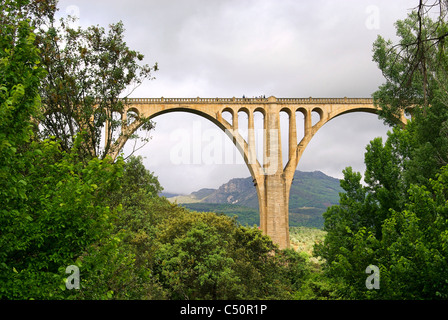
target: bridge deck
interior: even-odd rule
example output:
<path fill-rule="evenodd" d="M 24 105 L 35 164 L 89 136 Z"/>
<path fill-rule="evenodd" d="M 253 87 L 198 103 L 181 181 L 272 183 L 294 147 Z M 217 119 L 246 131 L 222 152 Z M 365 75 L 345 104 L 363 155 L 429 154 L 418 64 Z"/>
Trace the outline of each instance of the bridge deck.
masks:
<path fill-rule="evenodd" d="M 171 104 L 169 103 L 177 104 L 181 103 L 196 104 L 224 104 L 222 103 L 231 104 L 261 104 L 265 103 L 267 104 L 271 103 L 282 104 L 366 104 L 373 105 L 373 99 L 369 98 L 311 98 L 313 97 L 305 98 L 277 98 L 273 97 L 265 98 L 202 98 L 199 97 L 195 98 L 166 98 L 162 97 L 160 98 L 128 98 L 127 102 L 131 104 Z"/>

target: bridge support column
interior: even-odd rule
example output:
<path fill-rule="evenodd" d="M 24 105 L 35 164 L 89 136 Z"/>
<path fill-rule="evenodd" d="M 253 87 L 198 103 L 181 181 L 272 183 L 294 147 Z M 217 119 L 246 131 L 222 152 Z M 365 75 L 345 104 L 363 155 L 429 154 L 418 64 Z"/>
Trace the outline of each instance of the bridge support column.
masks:
<path fill-rule="evenodd" d="M 289 248 L 290 244 L 289 235 L 289 189 L 283 175 L 281 174 L 276 174 L 274 175 L 268 175 L 264 176 L 264 185 L 260 191 L 259 201 L 261 228 L 265 234 L 268 234 L 275 244 L 278 244 L 280 249 Z"/>
<path fill-rule="evenodd" d="M 274 243 L 278 244 L 280 249 L 289 248 L 289 210 L 288 206 L 289 200 L 289 190 L 288 183 L 286 183 L 285 176 L 283 169 L 281 143 L 280 120 L 278 107 L 272 104 L 265 116 L 264 133 L 264 152 L 263 175 L 259 176 L 257 180 L 259 182 L 257 186 L 259 198 L 260 222 L 261 228 L 265 234 L 271 237 Z"/>

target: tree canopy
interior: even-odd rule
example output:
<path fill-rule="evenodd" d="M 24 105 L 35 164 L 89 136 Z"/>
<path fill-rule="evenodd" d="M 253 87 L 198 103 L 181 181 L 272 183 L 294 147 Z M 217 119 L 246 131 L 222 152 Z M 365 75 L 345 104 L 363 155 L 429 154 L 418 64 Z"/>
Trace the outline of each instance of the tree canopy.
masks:
<path fill-rule="evenodd" d="M 326 235 L 324 241 L 315 247 L 315 255 L 321 257 L 324 271 L 305 254 L 290 249 L 281 250 L 257 228 L 239 225 L 236 220 L 220 214 L 194 212 L 171 203 L 159 195 L 163 188 L 153 173 L 146 169 L 141 157 L 111 159 L 108 155 L 120 137 L 126 106 L 125 91 L 151 78 L 157 66 L 140 65 L 144 56 L 125 45 L 123 23 L 111 24 L 108 30 L 96 25 L 85 29 L 70 27 L 67 20 L 54 21 L 58 1 L 4 0 L 0 5 L 0 299 L 326 299 L 339 298 L 362 299 L 448 299 L 448 148 L 447 63 L 446 38 L 448 34 L 446 1 L 423 2 L 405 19 L 396 23 L 399 44 L 377 37 L 373 57 L 387 80 L 373 95 L 376 104 L 382 107 L 382 119 L 391 124 L 402 111 L 411 112 L 412 118 L 405 127 L 395 126 L 386 139 L 374 138 L 366 148 L 364 182 L 361 174 L 349 168 L 344 169 L 339 205 L 330 207 L 324 215 Z M 376 289 L 366 286 L 366 270 L 373 266 L 378 268 L 380 284 Z M 67 267 L 79 268 L 79 289 L 67 286 Z M 150 130 L 152 122 L 139 118 L 139 124 Z M 110 137 L 102 148 L 101 132 Z"/>
<path fill-rule="evenodd" d="M 342 297 L 356 299 L 444 299 L 448 297 L 447 282 L 448 254 L 447 247 L 448 217 L 446 192 L 448 139 L 446 127 L 448 119 L 447 92 L 447 45 L 445 39 L 447 35 L 446 3 L 438 1 L 431 6 L 423 3 L 405 19 L 396 23 L 397 33 L 400 39 L 396 45 L 379 37 L 375 43 L 373 57 L 386 78 L 386 83 L 373 95 L 376 103 L 383 108 L 382 117 L 386 122 L 394 123 L 393 119 L 403 110 L 409 110 L 413 117 L 405 127 L 396 127 L 389 133 L 386 141 L 376 137 L 366 148 L 364 184 L 361 183 L 361 175 L 346 167 L 343 180 L 341 184 L 346 193 L 340 195 L 340 205 L 329 208 L 324 215 L 327 234 L 325 242 L 316 247 L 316 254 L 326 259 L 325 266 L 326 274 L 339 283 L 338 292 Z M 378 290 L 369 290 L 365 284 L 365 270 L 371 264 L 379 268 L 381 286 Z M 440 8 L 437 20 L 429 18 L 429 8 Z"/>
<path fill-rule="evenodd" d="M 98 133 L 113 112 L 122 112 L 124 105 L 117 98 L 128 84 L 141 82 L 154 68 L 136 65 L 143 57 L 125 46 L 122 23 L 112 25 L 108 34 L 101 27 L 73 30 L 63 25 L 56 27 L 53 18 L 57 1 L 8 0 L 1 3 L 0 76 L 0 299 L 234 299 L 287 298 L 293 296 L 308 277 L 306 258 L 293 251 L 281 251 L 258 229 L 239 225 L 231 218 L 213 213 L 196 213 L 172 204 L 158 195 L 162 189 L 156 177 L 145 168 L 141 157 L 130 157 L 126 162 L 119 156 L 115 161 L 107 156 L 107 148 L 98 154 Z M 79 269 L 79 288 L 67 286 L 68 270 Z M 36 131 L 36 121 L 44 128 Z"/>

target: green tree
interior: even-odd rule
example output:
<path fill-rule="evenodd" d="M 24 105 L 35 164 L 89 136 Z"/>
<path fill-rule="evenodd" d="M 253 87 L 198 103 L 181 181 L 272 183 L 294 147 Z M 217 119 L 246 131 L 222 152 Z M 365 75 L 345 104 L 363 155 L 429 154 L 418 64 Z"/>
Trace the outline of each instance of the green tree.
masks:
<path fill-rule="evenodd" d="M 423 16 L 419 5 L 419 11 L 411 13 L 407 19 L 397 22 L 397 32 L 401 39 L 397 47 L 379 37 L 374 46 L 374 56 L 387 81 L 373 96 L 384 109 L 383 117 L 390 122 L 404 109 L 412 107 L 413 119 L 403 128 L 395 127 L 384 144 L 380 138 L 375 139 L 367 146 L 365 156 L 365 185 L 361 184 L 361 175 L 348 168 L 344 171 L 344 180 L 340 183 L 346 193 L 340 195 L 340 204 L 328 209 L 324 216 L 327 235 L 324 243 L 316 246 L 316 253 L 326 259 L 325 266 L 326 274 L 339 283 L 338 292 L 342 297 L 358 299 L 423 299 L 446 298 L 446 263 L 448 259 L 445 243 L 441 242 L 447 236 L 445 191 L 447 155 L 447 141 L 446 127 L 448 116 L 444 90 L 446 81 L 445 69 L 446 52 L 445 48 L 446 24 L 442 18 L 435 22 Z M 381 286 L 379 290 L 367 290 L 365 283 L 367 276 L 365 270 L 370 264 L 380 267 Z"/>
<path fill-rule="evenodd" d="M 0 6 L 1 33 L 0 42 L 0 175 L 0 247 L 1 297 L 7 289 L 3 284 L 13 272 L 15 267 L 9 259 L 11 252 L 15 251 L 11 246 L 24 246 L 20 241 L 20 237 L 9 224 L 14 221 L 18 223 L 25 223 L 30 218 L 25 212 L 21 212 L 19 208 L 26 199 L 27 183 L 22 174 L 22 169 L 26 167 L 26 159 L 22 156 L 24 145 L 28 143 L 32 136 L 31 117 L 38 114 L 40 101 L 38 93 L 38 87 L 43 74 L 43 69 L 39 65 L 39 52 L 34 45 L 35 36 L 29 22 L 20 12 L 20 5 L 14 1 L 4 1 Z"/>
<path fill-rule="evenodd" d="M 157 250 L 154 256 L 154 276 L 158 278 L 160 283 L 167 291 L 171 299 L 284 299 L 293 298 L 308 276 L 308 265 L 305 258 L 292 250 L 286 252 L 278 250 L 269 238 L 261 233 L 257 228 L 244 227 L 237 224 L 235 220 L 223 215 L 217 215 L 213 213 L 201 213 L 185 211 L 164 219 L 157 228 Z"/>
<path fill-rule="evenodd" d="M 118 153 L 120 143 L 116 143 L 120 136 L 127 133 L 121 130 L 123 126 L 130 125 L 134 122 L 149 131 L 153 126 L 152 122 L 131 111 L 125 112 L 126 99 L 144 80 L 153 79 L 152 73 L 158 69 L 157 63 L 152 66 L 141 63 L 144 58 L 143 54 L 129 48 L 124 40 L 124 27 L 122 22 L 111 24 L 108 31 L 98 25 L 85 28 L 74 28 L 71 17 L 57 21 L 56 16 L 58 0 L 31 1 L 24 1 L 20 8 L 20 14 L 29 19 L 36 30 L 35 42 L 40 50 L 41 62 L 48 75 L 43 79 L 39 90 L 42 101 L 42 113 L 39 119 L 39 134 L 41 138 L 57 137 L 64 151 L 68 151 L 73 145 L 76 134 L 83 131 L 85 140 L 80 151 L 91 157 L 105 158 L 107 154 Z M 148 137 L 132 135 L 126 138 L 148 141 Z"/>
<path fill-rule="evenodd" d="M 40 62 L 40 53 L 35 44 L 36 35 L 26 14 L 29 1 L 5 1 L 1 3 L 0 74 L 0 262 L 0 299 L 37 299 L 61 298 L 67 296 L 63 280 L 67 265 L 78 264 L 77 258 L 86 250 L 99 241 L 113 243 L 109 235 L 116 209 L 108 206 L 109 197 L 118 186 L 117 182 L 122 172 L 121 160 L 112 165 L 110 159 L 100 160 L 96 157 L 86 163 L 79 153 L 82 137 L 76 138 L 70 152 L 62 151 L 59 143 L 53 140 L 35 141 L 33 135 L 33 119 L 39 116 L 41 101 L 38 93 L 45 71 Z"/>
<path fill-rule="evenodd" d="M 163 243 L 157 253 L 157 258 L 160 262 L 156 266 L 160 280 L 168 286 L 169 286 L 173 299 L 196 299 L 200 298 L 207 299 L 223 299 L 236 298 L 240 292 L 238 286 L 240 281 L 232 267 L 234 260 L 228 256 L 227 251 L 226 244 L 219 236 L 214 226 L 207 225 L 203 222 L 197 222 L 186 233 L 179 236 L 172 242 Z"/>
<path fill-rule="evenodd" d="M 151 68 L 147 65 L 141 66 L 137 63 L 145 58 L 141 53 L 131 50 L 124 40 L 124 27 L 122 23 L 111 24 L 107 34 L 104 28 L 93 26 L 86 29 L 72 29 L 66 21 L 59 29 L 53 23 L 49 28 L 40 38 L 43 55 L 43 62 L 46 67 L 49 76 L 45 78 L 41 92 L 42 99 L 45 106 L 45 116 L 41 122 L 43 137 L 55 136 L 62 141 L 62 146 L 66 149 L 71 147 L 73 139 L 77 132 L 84 131 L 88 133 L 86 152 L 91 156 L 98 156 L 102 157 L 113 152 L 117 152 L 115 143 L 122 133 L 120 128 L 137 120 L 142 122 L 144 130 L 150 130 L 154 124 L 148 119 L 144 119 L 134 112 L 126 112 L 124 109 L 127 101 L 118 98 L 124 98 L 131 93 L 133 89 L 147 79 L 151 79 L 151 72 L 157 70 L 157 65 Z M 101 138 L 104 133 L 106 137 L 105 145 Z"/>
<path fill-rule="evenodd" d="M 32 143 L 20 159 L 26 163 L 22 171 L 23 196 L 10 201 L 2 207 L 1 224 L 1 238 L 0 242 L 3 271 L 0 277 L 2 282 L 1 291 L 3 297 L 11 299 L 43 299 L 63 297 L 63 273 L 66 267 L 75 263 L 76 259 L 90 246 L 103 239 L 109 239 L 109 234 L 113 230 L 111 222 L 116 211 L 107 206 L 108 194 L 117 187 L 116 181 L 121 172 L 119 163 L 113 164 L 106 160 L 93 159 L 86 164 L 80 161 L 75 149 L 69 154 L 61 152 L 59 144 L 53 141 L 38 142 Z"/>
<path fill-rule="evenodd" d="M 446 38 L 448 34 L 448 27 L 446 22 L 447 12 L 447 1 L 439 0 L 430 3 L 420 0 L 417 8 L 405 19 L 396 22 L 397 37 L 401 40 L 396 44 L 379 36 L 374 45 L 374 52 L 373 59 L 378 65 L 386 81 L 373 95 L 375 101 L 382 109 L 381 114 L 388 124 L 396 124 L 395 120 L 403 111 L 413 113 L 417 106 L 425 114 L 428 106 L 433 104 L 438 95 L 439 102 L 446 103 L 448 84 L 447 75 L 448 58 L 446 52 Z"/>
<path fill-rule="evenodd" d="M 40 53 L 34 45 L 36 37 L 28 20 L 20 11 L 20 6 L 14 1 L 3 1 L 1 5 L 0 23 L 1 33 L 0 44 L 1 48 L 0 55 L 0 94 L 1 110 L 0 137 L 2 141 L 0 148 L 2 160 L 7 161 L 7 156 L 14 156 L 19 145 L 30 140 L 32 133 L 31 118 L 39 115 L 40 99 L 38 92 L 40 82 L 45 74 L 40 62 Z M 0 181 L 4 182 L 6 177 L 2 176 Z"/>
<path fill-rule="evenodd" d="M 393 211 L 390 218 L 383 223 L 383 237 L 379 245 L 383 250 L 381 277 L 387 295 L 382 293 L 383 297 L 414 299 L 448 299 L 447 281 L 448 255 L 447 245 L 448 225 L 447 187 L 448 177 L 448 167 L 445 166 L 435 180 L 429 179 L 430 187 L 413 185 L 409 191 L 409 201 L 406 205 L 405 209 L 400 212 Z"/>

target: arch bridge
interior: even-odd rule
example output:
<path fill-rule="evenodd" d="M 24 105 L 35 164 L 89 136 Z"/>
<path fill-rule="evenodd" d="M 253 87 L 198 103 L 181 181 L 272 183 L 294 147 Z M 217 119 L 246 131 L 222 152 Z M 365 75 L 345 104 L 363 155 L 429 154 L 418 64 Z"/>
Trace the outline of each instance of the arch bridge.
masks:
<path fill-rule="evenodd" d="M 153 118 L 159 115 L 171 112 L 182 111 L 193 113 L 201 116 L 211 121 L 224 131 L 231 139 L 242 155 L 247 166 L 252 176 L 258 195 L 260 218 L 260 227 L 281 249 L 289 247 L 289 212 L 288 207 L 290 190 L 295 170 L 306 147 L 312 138 L 321 127 L 330 120 L 347 113 L 356 112 L 377 113 L 379 109 L 373 105 L 373 99 L 365 98 L 277 98 L 272 96 L 268 98 L 140 98 L 126 99 L 124 108 L 121 113 L 122 125 L 120 135 L 113 145 L 109 154 L 115 159 L 124 146 L 128 139 L 143 123 L 139 118 Z M 260 112 L 263 116 L 264 129 L 263 134 L 264 145 L 262 165 L 257 159 L 255 149 L 254 112 Z M 281 138 L 280 117 L 280 112 L 286 112 L 289 117 L 289 139 L 288 150 L 282 150 Z M 248 115 L 247 139 L 244 139 L 238 130 L 238 114 L 241 110 Z M 298 142 L 297 135 L 296 112 L 301 112 L 303 116 L 303 138 Z M 283 167 L 282 152 L 288 152 L 288 163 Z M 130 111 L 134 113 L 135 120 L 128 125 L 127 118 Z M 317 112 L 320 117 L 319 121 L 313 124 L 312 117 L 312 112 Z M 228 121 L 222 115 L 227 112 L 231 114 L 232 121 Z M 404 113 L 399 121 L 405 123 Z"/>

